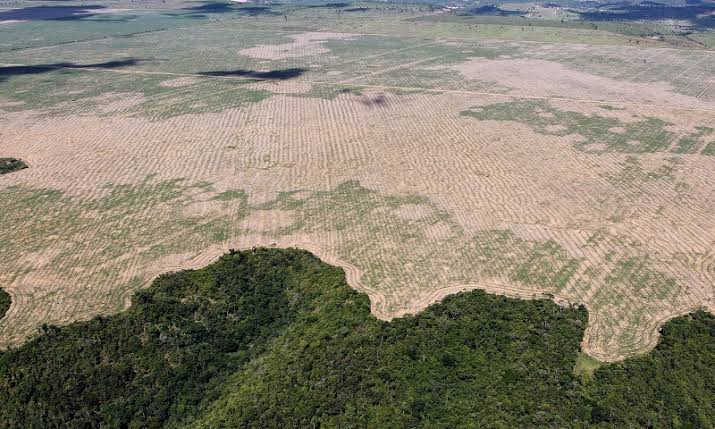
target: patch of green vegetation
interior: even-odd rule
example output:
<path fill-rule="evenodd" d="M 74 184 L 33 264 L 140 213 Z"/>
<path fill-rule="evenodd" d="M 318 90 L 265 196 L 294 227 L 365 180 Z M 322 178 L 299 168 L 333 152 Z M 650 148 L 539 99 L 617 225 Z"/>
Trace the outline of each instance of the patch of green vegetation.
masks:
<path fill-rule="evenodd" d="M 228 190 L 218 194 L 214 198 L 215 200 L 224 201 L 228 201 L 237 200 L 246 201 L 247 197 L 246 193 L 242 190 Z"/>
<path fill-rule="evenodd" d="M 711 142 L 707 144 L 701 153 L 701 154 L 706 155 L 715 156 L 715 142 Z"/>
<path fill-rule="evenodd" d="M 616 284 L 626 287 L 629 291 L 644 295 L 653 295 L 661 299 L 677 295 L 680 289 L 680 287 L 674 279 L 669 277 L 662 273 L 653 269 L 649 260 L 647 257 L 637 257 L 633 256 L 618 260 L 612 271 L 605 277 L 606 283 L 611 285 Z"/>
<path fill-rule="evenodd" d="M 444 68 L 449 65 L 460 63 L 472 58 L 495 58 L 505 51 L 500 48 L 458 43 L 447 43 L 435 40 L 412 38 L 398 38 L 390 36 L 361 36 L 353 39 L 325 41 L 323 45 L 331 50 L 331 54 L 343 61 L 326 63 L 322 68 L 325 72 L 321 78 L 328 81 L 351 79 L 354 83 L 386 86 L 423 87 L 434 87 L 446 80 L 456 80 L 466 82 L 456 71 Z M 367 45 L 370 50 L 364 50 Z"/>
<path fill-rule="evenodd" d="M 579 260 L 571 257 L 563 248 L 553 241 L 529 241 L 519 238 L 510 231 L 495 230 L 481 232 L 474 237 L 472 243 L 462 250 L 473 255 L 480 266 L 483 275 L 493 277 L 505 276 L 511 281 L 553 292 L 559 292 L 573 276 L 580 264 Z"/>
<path fill-rule="evenodd" d="M 27 164 L 21 160 L 13 158 L 0 158 L 0 174 L 6 174 L 18 171 L 23 169 L 28 168 Z"/>
<path fill-rule="evenodd" d="M 608 254 L 606 260 L 613 262 L 613 266 L 603 271 L 596 281 L 603 285 L 595 291 L 589 303 L 589 310 L 596 312 L 610 314 L 611 318 L 602 321 L 599 332 L 603 344 L 611 343 L 621 345 L 636 344 L 644 341 L 635 327 L 642 327 L 647 324 L 651 314 L 655 314 L 671 304 L 674 298 L 683 293 L 683 286 L 675 279 L 657 269 L 649 256 L 633 255 L 632 250 L 627 248 Z M 628 330 L 622 327 L 629 326 Z"/>
<path fill-rule="evenodd" d="M 357 80 L 358 83 L 369 85 L 378 85 L 429 89 L 433 88 L 448 89 L 454 87 L 449 85 L 450 82 L 458 82 L 462 88 L 472 90 L 475 85 L 481 84 L 477 82 L 467 82 L 457 71 L 453 70 L 440 68 L 430 69 L 415 67 L 401 67 L 388 72 L 362 77 Z"/>
<path fill-rule="evenodd" d="M 425 42 L 419 39 L 394 36 L 366 35 L 361 35 L 356 37 L 344 39 L 332 39 L 322 42 L 322 46 L 330 50 L 330 55 L 334 56 L 343 61 L 355 60 L 363 57 L 376 55 L 407 48 L 413 47 L 419 44 L 424 44 Z"/>
<path fill-rule="evenodd" d="M 677 142 L 675 147 L 670 151 L 674 153 L 696 153 L 700 152 L 703 154 L 710 154 L 702 148 L 705 144 L 703 138 L 709 135 L 713 132 L 713 128 L 702 126 L 697 126 L 695 132 L 689 135 L 683 137 Z"/>
<path fill-rule="evenodd" d="M 541 134 L 559 136 L 576 134 L 583 137 L 582 141 L 573 144 L 575 149 L 595 153 L 610 152 L 633 153 L 650 153 L 666 151 L 677 138 L 676 134 L 664 128 L 670 124 L 658 118 L 648 117 L 636 122 L 624 122 L 617 119 L 595 115 L 585 115 L 581 113 L 561 110 L 551 107 L 548 102 L 540 100 L 517 100 L 508 102 L 492 104 L 461 112 L 463 116 L 473 117 L 483 120 L 512 121 L 528 124 Z M 701 139 L 710 132 L 711 128 L 701 127 L 696 133 L 683 138 L 673 151 L 679 153 L 683 150 L 698 150 Z M 703 149 L 702 154 L 708 154 Z"/>
<path fill-rule="evenodd" d="M 291 94 L 291 96 L 298 97 L 304 97 L 317 98 L 329 100 L 333 100 L 342 94 L 362 95 L 364 88 L 357 86 L 347 86 L 336 84 L 312 84 L 310 91 L 302 93 Z"/>
<path fill-rule="evenodd" d="M 205 268 L 160 276 L 150 288 L 137 292 L 128 311 L 62 327 L 44 326 L 41 335 L 20 347 L 0 353 L 0 420 L 8 427 L 182 427 L 201 428 L 246 427 L 580 427 L 601 425 L 608 427 L 708 427 L 715 419 L 715 391 L 715 316 L 701 312 L 673 320 L 663 328 L 661 341 L 652 353 L 601 367 L 578 351 L 587 317 L 585 308 L 563 308 L 547 300 L 523 301 L 474 291 L 451 296 L 418 315 L 383 322 L 371 316 L 368 298 L 348 287 L 341 269 L 326 265 L 307 252 L 297 250 L 257 249 L 230 253 Z"/>
<path fill-rule="evenodd" d="M 611 111 L 621 111 L 625 110 L 625 108 L 608 105 L 599 105 L 600 108 Z"/>
<path fill-rule="evenodd" d="M 0 289 L 0 321 L 4 317 L 11 304 L 11 296 L 1 288 Z"/>
<path fill-rule="evenodd" d="M 146 97 L 153 97 L 169 91 L 169 88 L 162 88 L 158 86 L 163 78 L 155 75 L 134 75 L 128 76 L 110 72 L 103 72 L 95 71 L 91 72 L 59 68 L 36 75 L 19 76 L 0 83 L 0 88 L 13 88 L 13 91 L 7 91 L 13 101 L 23 101 L 23 104 L 9 108 L 9 110 L 42 109 L 47 109 L 49 115 L 77 113 L 96 109 L 107 100 L 98 100 L 101 95 L 109 93 L 115 94 L 122 93 L 140 93 Z"/>
<path fill-rule="evenodd" d="M 606 177 L 612 184 L 617 185 L 625 184 L 630 188 L 637 188 L 637 185 L 652 180 L 665 180 L 671 182 L 675 179 L 674 175 L 677 171 L 679 166 L 682 161 L 678 158 L 668 158 L 660 165 L 649 171 L 644 168 L 636 156 L 628 156 L 621 164 L 621 170 L 615 175 Z M 676 187 L 683 182 L 675 182 Z"/>
<path fill-rule="evenodd" d="M 251 89 L 244 85 L 255 83 L 255 80 L 235 78 L 230 79 L 202 77 L 188 87 L 173 88 L 165 85 L 166 76 L 159 74 L 126 74 L 103 70 L 88 71 L 65 69 L 59 69 L 38 75 L 22 76 L 0 83 L 0 91 L 5 86 L 11 100 L 24 102 L 6 109 L 13 111 L 40 109 L 46 117 L 74 114 L 113 115 L 120 113 L 148 118 L 152 120 L 161 120 L 187 114 L 210 113 L 238 107 L 264 100 L 272 95 L 271 91 Z M 122 104 L 124 100 L 139 97 L 137 102 Z"/>
<path fill-rule="evenodd" d="M 187 189 L 184 179 L 175 179 L 153 183 L 153 176 L 147 176 L 138 184 L 108 184 L 104 187 L 110 192 L 102 198 L 96 201 L 93 208 L 102 211 L 120 211 L 124 213 L 134 211 L 137 206 L 141 204 L 150 194 L 154 203 L 162 203 L 177 199 L 183 196 L 184 191 Z"/>
<path fill-rule="evenodd" d="M 715 30 L 711 30 L 703 32 L 689 35 L 688 38 L 696 41 L 699 43 L 701 43 L 711 49 L 715 48 Z"/>
<path fill-rule="evenodd" d="M 449 213 L 427 198 L 419 195 L 384 195 L 366 188 L 355 181 L 347 181 L 330 191 L 281 193 L 275 200 L 249 209 L 254 210 L 294 210 L 296 222 L 292 225 L 275 231 L 277 236 L 328 230 L 354 235 L 355 239 L 343 243 L 336 249 L 341 259 L 365 269 L 361 281 L 366 285 L 384 290 L 396 286 L 392 283 L 416 276 L 432 276 L 439 271 L 444 277 L 441 281 L 448 283 L 462 283 L 480 277 L 500 278 L 553 292 L 561 290 L 573 276 L 581 261 L 572 257 L 554 241 L 532 241 L 521 239 L 508 230 L 491 230 L 468 235 Z M 373 236 L 380 236 L 384 247 L 392 249 L 396 255 L 409 255 L 413 265 L 409 270 L 393 265 L 393 260 L 386 259 L 383 251 L 373 246 L 368 238 Z M 450 233 L 443 240 L 426 242 L 424 237 L 427 229 L 440 223 Z M 372 261 L 369 267 L 364 267 L 365 261 Z"/>
<path fill-rule="evenodd" d="M 161 11 L 139 10 L 135 9 L 131 11 L 89 16 L 79 19 L 54 19 L 30 20 L 0 27 L 0 50 L 5 52 L 29 47 L 62 45 L 76 41 L 99 40 L 114 36 L 129 37 L 180 27 L 198 23 L 196 19 L 181 19 L 164 15 Z M 198 21 L 208 21 L 208 16 L 204 16 Z"/>
<path fill-rule="evenodd" d="M 95 285 L 117 280 L 117 269 L 122 269 L 129 253 L 134 263 L 145 266 L 162 257 L 191 251 L 201 243 L 208 245 L 224 241 L 229 235 L 231 220 L 216 214 L 192 217 L 186 210 L 197 200 L 207 200 L 216 193 L 206 189 L 205 183 L 193 183 L 187 180 L 157 180 L 150 176 L 135 184 L 108 184 L 97 197 L 77 199 L 55 190 L 20 187 L 11 187 L 0 190 L 0 200 L 6 202 L 0 209 L 0 217 L 14 220 L 13 225 L 7 225 L 0 236 L 0 247 L 8 260 L 21 259 L 23 254 L 61 247 L 63 252 L 47 263 L 56 267 L 52 275 L 70 275 L 78 283 Z M 124 307 L 129 292 L 133 288 L 117 285 L 112 288 L 78 288 L 76 295 L 87 294 L 96 305 L 93 311 L 104 312 L 117 311 Z M 33 303 L 39 306 L 50 297 L 43 290 L 34 294 Z M 39 234 L 46 239 L 28 244 L 27 234 Z M 64 246 L 67 241 L 84 245 Z M 91 255 L 87 255 L 86 248 L 94 249 Z"/>
<path fill-rule="evenodd" d="M 192 94 L 182 93 L 171 97 L 158 100 L 150 99 L 133 110 L 136 115 L 147 117 L 152 120 L 163 120 L 188 114 L 213 113 L 220 112 L 227 109 L 236 108 L 252 103 L 257 103 L 270 97 L 273 93 L 269 91 L 238 87 L 228 87 L 234 82 L 228 82 L 221 85 L 213 85 L 222 88 L 208 93 L 202 93 L 198 90 Z M 248 81 L 237 81 L 236 84 L 256 83 Z"/>
<path fill-rule="evenodd" d="M 161 181 L 148 177 L 139 183 L 108 185 L 99 197 L 79 199 L 56 192 L 13 187 L 0 191 L 0 198 L 8 202 L 2 214 L 18 221 L 0 237 L 0 244 L 8 258 L 20 258 L 22 254 L 60 246 L 67 240 L 78 242 L 92 241 L 86 245 L 64 248 L 57 264 L 57 275 L 70 275 L 65 269 L 78 268 L 70 274 L 80 282 L 111 281 L 129 253 L 137 266 L 148 266 L 169 255 L 183 255 L 232 238 L 256 233 L 252 223 L 239 221 L 245 217 L 260 218 L 260 212 L 285 211 L 288 223 L 277 223 L 269 230 L 261 224 L 261 233 L 276 239 L 294 235 L 318 235 L 330 231 L 338 236 L 334 249 L 336 257 L 362 270 L 361 283 L 367 287 L 403 295 L 407 293 L 405 285 L 413 284 L 428 287 L 421 279 L 434 278 L 436 284 L 450 285 L 472 283 L 476 281 L 499 281 L 525 286 L 540 293 L 559 293 L 565 289 L 590 290 L 580 279 L 582 262 L 553 240 L 526 240 L 508 230 L 465 231 L 449 212 L 425 196 L 409 194 L 385 195 L 351 180 L 326 191 L 299 190 L 279 193 L 272 201 L 253 203 L 246 192 L 234 188 L 218 194 L 210 184 L 185 180 Z M 629 324 L 634 333 L 644 322 L 632 317 L 628 304 L 632 289 L 641 294 L 638 302 L 651 311 L 663 304 L 659 297 L 670 298 L 666 283 L 656 283 L 657 293 L 622 286 L 619 279 L 606 284 L 603 279 L 612 272 L 611 264 L 593 266 L 587 283 L 606 285 L 594 295 L 598 309 L 618 303 L 612 312 Z M 110 291 L 98 291 L 88 286 L 77 293 L 100 294 L 91 298 L 107 313 L 123 307 L 124 297 L 120 300 Z M 48 238 L 29 247 L 25 238 L 28 232 Z M 632 249 L 622 249 L 612 256 L 614 262 L 634 255 Z M 399 312 L 402 299 L 386 302 L 385 311 Z M 612 238 L 604 237 L 605 245 L 618 249 L 626 243 L 611 243 Z M 90 246 L 97 250 L 88 258 L 85 249 Z M 380 236 L 382 246 L 374 247 L 375 236 Z M 87 231 L 101 231 L 88 237 Z M 412 293 L 421 294 L 426 291 L 415 289 Z M 105 267 L 96 273 L 95 266 Z M 682 290 L 674 287 L 673 294 Z"/>
<path fill-rule="evenodd" d="M 582 352 L 578 354 L 578 356 L 574 368 L 573 373 L 576 377 L 580 379 L 582 383 L 586 384 L 592 379 L 596 370 L 602 367 L 605 363 L 598 360 Z"/>

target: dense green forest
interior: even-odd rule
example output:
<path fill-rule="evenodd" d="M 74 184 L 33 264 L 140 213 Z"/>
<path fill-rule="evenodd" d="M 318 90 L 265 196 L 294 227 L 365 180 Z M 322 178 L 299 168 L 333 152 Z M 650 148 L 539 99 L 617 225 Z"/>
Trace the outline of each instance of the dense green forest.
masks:
<path fill-rule="evenodd" d="M 584 308 L 563 308 L 548 300 L 530 301 L 511 299 L 475 291 L 452 296 L 418 314 L 383 323 L 371 316 L 367 297 L 347 287 L 343 271 L 323 263 L 307 252 L 296 250 L 258 249 L 228 254 L 204 269 L 164 275 L 134 296 L 132 306 L 123 313 L 61 327 L 44 326 L 41 335 L 18 348 L 0 352 L 0 428 L 183 427 L 593 427 L 713 427 L 715 419 L 715 316 L 701 312 L 669 322 L 656 349 L 652 353 L 598 369 L 589 378 L 573 375 L 587 316 Z"/>
<path fill-rule="evenodd" d="M 0 319 L 2 319 L 9 308 L 11 304 L 11 299 L 10 295 L 1 288 L 0 289 Z"/>

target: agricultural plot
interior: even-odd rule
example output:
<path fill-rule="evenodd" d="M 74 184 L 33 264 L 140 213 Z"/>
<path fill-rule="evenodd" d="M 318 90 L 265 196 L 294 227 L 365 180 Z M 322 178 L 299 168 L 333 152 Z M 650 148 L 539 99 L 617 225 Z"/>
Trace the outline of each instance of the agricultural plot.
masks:
<path fill-rule="evenodd" d="M 614 361 L 655 346 L 659 326 L 672 317 L 703 307 L 715 310 L 715 54 L 708 51 L 523 42 L 391 34 L 405 22 L 385 12 L 381 19 L 395 24 L 384 34 L 362 31 L 356 18 L 342 29 L 334 17 L 320 26 L 301 8 L 290 16 L 242 17 L 173 29 L 0 53 L 0 156 L 26 160 L 32 167 L 0 177 L 2 232 L 0 239 L 0 286 L 12 296 L 12 304 L 0 324 L 0 344 L 19 344 L 44 323 L 62 324 L 122 309 L 133 292 L 167 270 L 203 266 L 229 249 L 261 245 L 298 246 L 345 268 L 351 285 L 370 294 L 374 314 L 385 319 L 417 311 L 455 291 L 477 288 L 523 298 L 549 296 L 563 303 L 585 304 L 590 312 L 583 349 L 596 359 Z"/>

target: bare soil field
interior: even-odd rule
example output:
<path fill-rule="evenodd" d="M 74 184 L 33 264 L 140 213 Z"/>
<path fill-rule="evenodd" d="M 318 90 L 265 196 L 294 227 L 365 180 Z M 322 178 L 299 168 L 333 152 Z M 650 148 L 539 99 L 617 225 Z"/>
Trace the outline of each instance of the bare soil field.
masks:
<path fill-rule="evenodd" d="M 591 316 L 582 348 L 593 357 L 611 362 L 654 347 L 659 327 L 669 319 L 702 307 L 715 309 L 715 52 L 670 49 L 413 37 L 335 31 L 335 21 L 325 25 L 329 31 L 245 30 L 240 19 L 185 29 L 21 51 L 0 52 L 0 155 L 24 159 L 33 167 L 1 176 L 0 286 L 12 296 L 12 304 L 0 326 L 0 345 L 18 344 L 34 334 L 42 323 L 62 324 L 124 309 L 131 294 L 165 271 L 203 266 L 229 249 L 259 246 L 302 247 L 345 269 L 351 285 L 370 294 L 374 315 L 386 319 L 418 311 L 448 294 L 474 288 L 525 298 L 549 296 L 562 303 L 585 304 Z"/>

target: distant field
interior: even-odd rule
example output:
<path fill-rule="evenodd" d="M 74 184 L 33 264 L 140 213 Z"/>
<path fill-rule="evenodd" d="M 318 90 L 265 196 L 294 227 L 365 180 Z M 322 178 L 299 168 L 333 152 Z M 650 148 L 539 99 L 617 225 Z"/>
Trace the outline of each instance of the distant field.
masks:
<path fill-rule="evenodd" d="M 204 265 L 228 249 L 267 245 L 303 247 L 346 269 L 351 285 L 370 294 L 373 312 L 383 319 L 421 310 L 449 293 L 474 288 L 526 298 L 546 296 L 587 306 L 590 317 L 583 348 L 591 356 L 611 362 L 655 346 L 658 329 L 666 320 L 702 307 L 715 310 L 715 53 L 702 49 L 670 49 L 665 42 L 592 29 L 484 24 L 477 29 L 438 18 L 423 6 L 387 9 L 367 3 L 368 11 L 348 11 L 356 7 L 237 6 L 191 2 L 149 8 L 116 1 L 100 13 L 84 8 L 68 19 L 18 20 L 20 13 L 0 10 L 0 105 L 0 156 L 25 159 L 32 168 L 1 176 L 0 286 L 12 296 L 12 305 L 0 323 L 0 345 L 19 344 L 44 323 L 65 323 L 122 310 L 133 292 L 167 270 Z"/>

